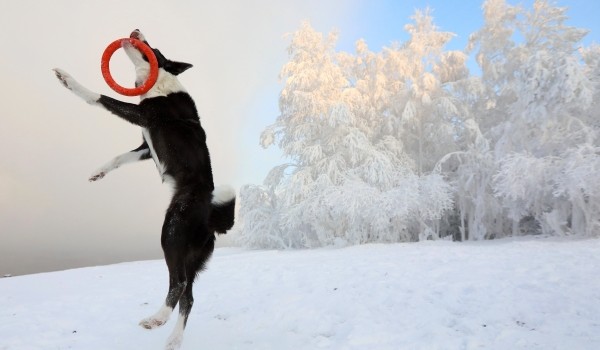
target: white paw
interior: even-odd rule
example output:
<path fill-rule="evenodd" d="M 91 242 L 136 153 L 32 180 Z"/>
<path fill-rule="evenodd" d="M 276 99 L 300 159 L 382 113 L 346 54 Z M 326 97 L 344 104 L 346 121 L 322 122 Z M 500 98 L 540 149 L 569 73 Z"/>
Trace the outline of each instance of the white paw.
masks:
<path fill-rule="evenodd" d="M 84 87 L 80 84 L 71 76 L 66 72 L 58 68 L 55 68 L 54 71 L 57 77 L 64 87 L 70 90 L 89 104 L 96 104 L 100 97 L 100 94 L 95 93 L 91 91 Z"/>
<path fill-rule="evenodd" d="M 161 318 L 149 317 L 144 319 L 139 322 L 139 325 L 147 329 L 153 329 L 161 326 L 165 324 L 168 320 L 168 318 Z"/>
<path fill-rule="evenodd" d="M 88 180 L 91 182 L 93 182 L 102 179 L 108 172 L 109 171 L 100 170 L 98 171 L 97 171 L 93 174 L 92 174 Z"/>
<path fill-rule="evenodd" d="M 76 81 L 68 74 L 68 73 L 58 68 L 52 69 L 55 73 L 60 82 L 67 88 L 71 90 L 72 90 L 71 84 Z"/>

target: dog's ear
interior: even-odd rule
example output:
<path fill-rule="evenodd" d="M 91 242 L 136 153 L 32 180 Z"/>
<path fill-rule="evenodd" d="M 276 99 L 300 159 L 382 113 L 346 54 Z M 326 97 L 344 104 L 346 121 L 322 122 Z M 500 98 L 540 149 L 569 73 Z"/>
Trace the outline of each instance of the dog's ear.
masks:
<path fill-rule="evenodd" d="M 193 66 L 192 64 L 181 62 L 171 61 L 167 61 L 164 66 L 164 69 L 174 75 L 178 75 L 182 73 Z"/>

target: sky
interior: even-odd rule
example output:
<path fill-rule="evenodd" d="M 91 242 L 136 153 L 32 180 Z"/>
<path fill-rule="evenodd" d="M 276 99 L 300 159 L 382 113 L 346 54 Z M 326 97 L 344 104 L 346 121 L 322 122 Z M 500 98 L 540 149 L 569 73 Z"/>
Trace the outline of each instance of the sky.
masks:
<path fill-rule="evenodd" d="M 356 40 L 364 38 L 372 51 L 408 39 L 403 29 L 416 9 L 431 7 L 437 27 L 456 34 L 447 49 L 463 49 L 470 33 L 482 26 L 481 2 L 473 0 L 457 1 L 298 0 L 204 1 L 84 1 L 70 0 L 44 1 L 0 1 L 0 122 L 0 274 L 18 274 L 160 257 L 160 228 L 170 196 L 168 186 L 163 186 L 152 161 L 122 167 L 95 184 L 86 181 L 93 171 L 115 156 L 135 148 L 142 142 L 140 130 L 105 111 L 88 105 L 59 85 L 51 69 L 57 67 L 64 69 L 87 88 L 125 101 L 136 102 L 137 98 L 119 96 L 107 87 L 100 75 L 99 59 L 107 44 L 139 27 L 150 43 L 169 58 L 195 64 L 179 78 L 195 100 L 208 138 L 216 184 L 230 184 L 237 188 L 248 183 L 260 184 L 272 167 L 284 161 L 276 147 L 264 151 L 258 144 L 260 132 L 278 116 L 279 72 L 286 60 L 287 34 L 298 29 L 302 20 L 309 20 L 316 31 L 339 31 L 338 50 L 352 51 Z M 593 14 L 600 13 L 600 3 L 594 0 L 557 2 L 570 8 L 568 24 L 592 30 L 583 43 L 600 42 L 600 25 Z M 133 86 L 134 73 L 121 50 L 112 57 L 113 74 L 122 85 Z"/>

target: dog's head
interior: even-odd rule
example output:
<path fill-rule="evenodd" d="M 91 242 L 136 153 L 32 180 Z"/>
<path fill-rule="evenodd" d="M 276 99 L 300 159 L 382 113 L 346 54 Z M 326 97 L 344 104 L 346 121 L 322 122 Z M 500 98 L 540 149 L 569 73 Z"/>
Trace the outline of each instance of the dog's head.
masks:
<path fill-rule="evenodd" d="M 168 59 L 157 49 L 150 46 L 144 35 L 143 35 L 139 29 L 135 29 L 130 35 L 130 37 L 142 41 L 152 49 L 158 61 L 158 67 L 174 76 L 177 76 L 193 66 L 191 64 L 182 62 L 172 61 Z M 133 45 L 127 41 L 123 41 L 122 46 L 128 56 L 134 65 L 136 70 L 136 86 L 142 84 L 147 78 L 149 73 L 150 67 L 147 57 L 142 53 L 133 47 Z"/>

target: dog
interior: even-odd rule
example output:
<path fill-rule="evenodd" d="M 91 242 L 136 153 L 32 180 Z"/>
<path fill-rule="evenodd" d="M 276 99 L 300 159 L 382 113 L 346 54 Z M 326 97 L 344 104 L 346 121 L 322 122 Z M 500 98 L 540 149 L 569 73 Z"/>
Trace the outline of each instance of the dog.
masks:
<path fill-rule="evenodd" d="M 173 185 L 173 195 L 162 226 L 161 243 L 169 273 L 169 285 L 164 304 L 155 314 L 141 321 L 139 325 L 150 330 L 167 322 L 175 306 L 179 303 L 179 318 L 167 342 L 166 349 L 173 350 L 181 346 L 184 331 L 193 303 L 192 287 L 197 274 L 203 270 L 214 249 L 215 233 L 225 233 L 234 225 L 235 191 L 230 187 L 214 187 L 210 157 L 205 134 L 194 102 L 176 77 L 193 66 L 189 64 L 166 59 L 160 51 L 151 47 L 157 59 L 159 68 L 158 80 L 148 92 L 140 96 L 139 104 L 127 103 L 90 91 L 61 69 L 54 69 L 56 76 L 65 87 L 91 105 L 100 106 L 119 117 L 142 128 L 143 143 L 140 147 L 116 157 L 96 171 L 88 180 L 96 181 L 102 178 L 109 172 L 125 164 L 152 158 L 163 181 Z M 136 87 L 143 83 L 149 75 L 150 68 L 147 58 L 127 40 L 123 40 L 122 47 L 136 68 Z M 137 39 L 150 46 L 142 33 L 136 28 L 129 37 Z"/>

